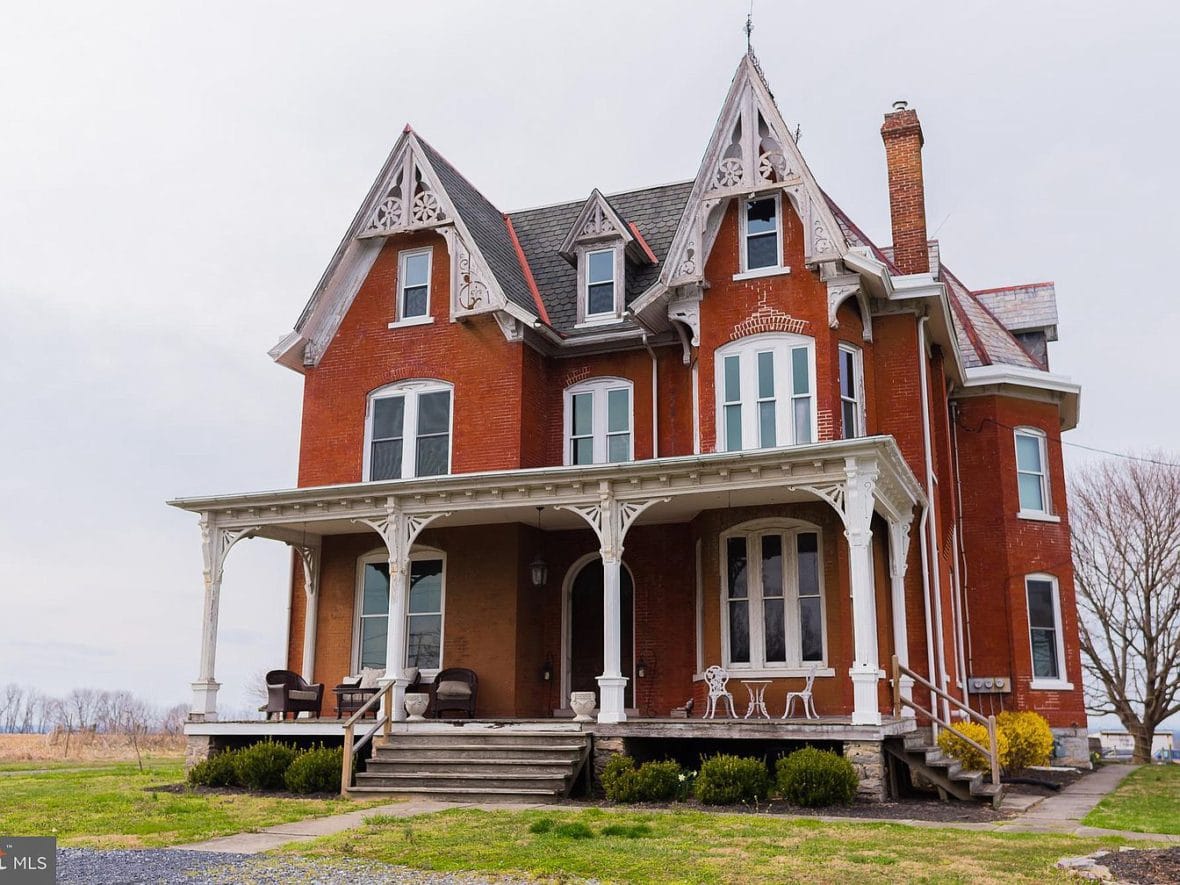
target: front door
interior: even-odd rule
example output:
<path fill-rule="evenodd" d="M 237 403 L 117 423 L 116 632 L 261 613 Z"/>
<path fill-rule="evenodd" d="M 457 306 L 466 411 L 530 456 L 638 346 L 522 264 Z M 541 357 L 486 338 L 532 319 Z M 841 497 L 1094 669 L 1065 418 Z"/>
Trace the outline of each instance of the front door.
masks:
<path fill-rule="evenodd" d="M 586 564 L 575 577 L 570 593 L 570 632 L 569 691 L 599 691 L 597 677 L 602 675 L 604 666 L 603 645 L 604 612 L 603 607 L 603 564 L 597 559 Z M 633 583 L 628 570 L 622 567 L 620 592 L 621 612 L 621 672 L 628 680 L 625 690 L 624 703 L 627 708 L 633 708 L 634 648 Z M 568 706 L 568 695 L 563 701 L 563 705 Z"/>

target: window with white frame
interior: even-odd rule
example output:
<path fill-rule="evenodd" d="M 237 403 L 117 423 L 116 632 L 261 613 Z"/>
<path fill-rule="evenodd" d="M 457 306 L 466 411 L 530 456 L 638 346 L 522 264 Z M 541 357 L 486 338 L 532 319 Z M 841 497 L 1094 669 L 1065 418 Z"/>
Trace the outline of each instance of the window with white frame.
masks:
<path fill-rule="evenodd" d="M 386 386 L 369 395 L 366 419 L 364 478 L 371 481 L 442 475 L 450 473 L 452 409 L 452 387 L 444 382 L 427 380 L 402 382 Z"/>
<path fill-rule="evenodd" d="M 444 561 L 440 553 L 422 552 L 411 554 L 406 619 L 406 655 L 403 666 L 429 671 L 441 668 L 444 600 Z M 384 553 L 376 553 L 361 558 L 356 607 L 357 613 L 354 636 L 354 661 L 357 671 L 366 668 L 386 669 L 390 586 L 388 556 Z"/>
<path fill-rule="evenodd" d="M 401 252 L 399 258 L 397 320 L 401 321 L 427 317 L 429 312 L 429 289 L 432 255 L 432 250 L 428 248 Z"/>
<path fill-rule="evenodd" d="M 1025 581 L 1028 611 L 1033 682 L 1033 688 L 1038 685 L 1065 683 L 1064 647 L 1058 583 L 1056 578 L 1050 575 L 1037 574 L 1028 576 Z"/>
<path fill-rule="evenodd" d="M 789 669 L 815 664 L 822 665 L 826 658 L 825 620 L 819 531 L 814 527 L 779 521 L 752 523 L 722 535 L 722 590 L 723 654 L 725 666 L 737 669 Z"/>
<path fill-rule="evenodd" d="M 815 437 L 814 376 L 814 341 L 798 335 L 770 334 L 754 336 L 727 345 L 716 352 L 717 432 L 718 450 L 731 451 L 810 443 Z"/>
<path fill-rule="evenodd" d="M 1021 513 L 1046 514 L 1050 512 L 1048 481 L 1046 465 L 1046 435 L 1042 431 L 1032 428 L 1018 428 L 1015 432 L 1016 461 L 1020 509 Z"/>
<path fill-rule="evenodd" d="M 586 319 L 596 319 L 616 315 L 616 256 L 614 248 L 587 252 L 585 256 L 585 298 L 584 315 Z"/>
<path fill-rule="evenodd" d="M 776 195 L 746 201 L 742 229 L 743 238 L 742 269 L 747 272 L 770 268 L 776 268 L 781 265 L 780 228 L 780 198 Z"/>
<path fill-rule="evenodd" d="M 565 463 L 571 465 L 619 462 L 632 460 L 634 456 L 633 411 L 632 382 L 614 377 L 587 380 L 567 388 L 565 394 Z"/>
<path fill-rule="evenodd" d="M 841 343 L 838 348 L 840 394 L 841 404 L 842 434 L 845 439 L 859 437 L 865 435 L 863 368 L 863 360 L 862 351 L 857 347 Z"/>

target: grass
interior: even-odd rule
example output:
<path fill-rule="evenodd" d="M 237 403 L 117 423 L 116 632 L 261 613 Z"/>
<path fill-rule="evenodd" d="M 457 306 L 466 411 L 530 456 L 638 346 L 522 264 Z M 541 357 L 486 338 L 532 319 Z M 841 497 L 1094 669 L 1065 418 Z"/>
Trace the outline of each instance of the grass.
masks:
<path fill-rule="evenodd" d="M 557 879 L 590 878 L 605 881 L 744 883 L 754 881 L 840 883 L 855 882 L 1024 882 L 1069 881 L 1053 864 L 1060 859 L 1123 843 L 1118 839 L 1081 839 L 1064 835 L 991 833 L 870 823 L 829 823 L 811 819 L 680 811 L 665 813 L 617 812 L 594 808 L 581 811 L 489 811 L 458 809 L 409 819 L 369 818 L 362 828 L 284 849 L 291 852 L 323 856 L 356 856 L 435 871 L 476 870 L 487 873 L 516 873 Z"/>
<path fill-rule="evenodd" d="M 134 763 L 101 764 L 85 770 L 6 775 L 0 778 L 0 833 L 13 836 L 57 836 L 61 845 L 109 847 L 153 847 L 201 840 L 317 816 L 354 810 L 376 804 L 337 799 L 307 799 L 254 795 L 156 791 L 150 788 L 183 783 L 184 775 L 183 761 L 152 762 L 142 774 Z"/>
<path fill-rule="evenodd" d="M 1090 826 L 1131 831 L 1180 835 L 1180 765 L 1144 765 L 1127 777 L 1114 792 L 1105 797 L 1086 817 L 1082 823 Z"/>

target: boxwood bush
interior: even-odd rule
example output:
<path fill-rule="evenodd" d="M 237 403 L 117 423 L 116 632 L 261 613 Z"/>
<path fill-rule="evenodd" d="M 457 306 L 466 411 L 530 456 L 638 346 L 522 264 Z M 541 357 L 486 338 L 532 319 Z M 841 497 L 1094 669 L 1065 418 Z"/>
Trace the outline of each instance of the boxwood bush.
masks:
<path fill-rule="evenodd" d="M 607 762 L 601 775 L 601 780 L 606 797 L 610 802 L 625 803 L 632 803 L 638 801 L 638 774 L 634 759 L 628 756 L 619 754 L 611 757 Z"/>
<path fill-rule="evenodd" d="M 719 754 L 703 761 L 695 785 L 695 795 L 703 804 L 720 805 L 750 802 L 766 799 L 769 793 L 770 779 L 767 767 L 761 759 Z"/>
<path fill-rule="evenodd" d="M 291 762 L 284 775 L 284 783 L 290 792 L 303 794 L 312 793 L 336 793 L 340 792 L 343 760 L 343 748 L 326 748 L 321 746 L 301 753 Z"/>
<path fill-rule="evenodd" d="M 201 761 L 192 767 L 188 772 L 187 777 L 189 784 L 194 786 L 217 787 L 233 787 L 240 786 L 237 775 L 235 762 L 239 751 L 235 750 L 224 750 Z"/>
<path fill-rule="evenodd" d="M 819 807 L 838 804 L 846 805 L 851 803 L 855 797 L 859 779 L 851 762 L 836 753 L 808 747 L 796 751 L 779 759 L 776 764 L 776 780 L 779 793 L 791 804 L 806 807 Z"/>
<path fill-rule="evenodd" d="M 608 761 L 601 776 L 601 780 L 608 800 L 619 803 L 652 802 L 665 802 L 675 800 L 680 785 L 681 767 L 674 761 L 646 762 L 637 767 L 634 759 L 624 755 L 615 755 Z"/>
<path fill-rule="evenodd" d="M 236 754 L 234 764 L 237 780 L 241 786 L 253 790 L 281 790 L 285 787 L 284 776 L 297 755 L 296 750 L 287 745 L 268 740 L 254 744 L 243 749 Z"/>

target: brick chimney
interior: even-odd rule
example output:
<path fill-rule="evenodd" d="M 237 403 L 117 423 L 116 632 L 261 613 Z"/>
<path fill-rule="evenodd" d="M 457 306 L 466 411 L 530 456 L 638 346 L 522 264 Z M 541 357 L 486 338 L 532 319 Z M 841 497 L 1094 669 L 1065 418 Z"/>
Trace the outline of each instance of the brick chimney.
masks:
<path fill-rule="evenodd" d="M 916 111 L 908 109 L 905 102 L 894 102 L 894 111 L 885 115 L 881 130 L 886 152 L 894 258 L 894 262 L 903 274 L 928 273 L 930 269 L 928 252 L 921 150 L 924 140 Z"/>

